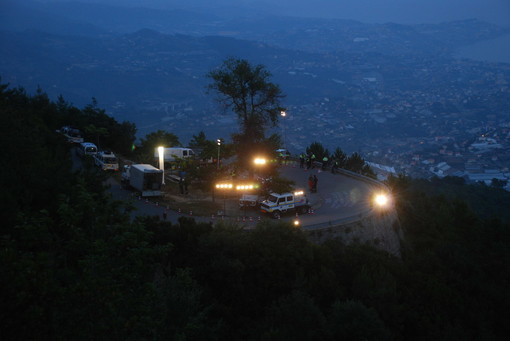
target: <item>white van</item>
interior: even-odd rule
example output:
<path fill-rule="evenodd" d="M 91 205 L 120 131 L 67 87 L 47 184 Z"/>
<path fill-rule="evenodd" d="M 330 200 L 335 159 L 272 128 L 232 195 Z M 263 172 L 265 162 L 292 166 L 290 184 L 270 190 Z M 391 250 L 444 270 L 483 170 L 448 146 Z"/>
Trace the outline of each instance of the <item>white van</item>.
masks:
<path fill-rule="evenodd" d="M 90 142 L 84 142 L 80 144 L 77 150 L 77 154 L 82 157 L 83 157 L 87 155 L 92 156 L 96 155 L 98 150 L 96 145 Z"/>
<path fill-rule="evenodd" d="M 171 148 L 164 148 L 164 161 L 167 162 L 172 162 L 181 159 L 193 158 L 195 155 L 192 149 L 188 148 L 178 147 L 173 147 Z M 159 156 L 158 150 L 156 148 L 154 155 L 155 158 L 158 158 Z"/>
<path fill-rule="evenodd" d="M 100 167 L 103 170 L 109 170 L 118 171 L 119 167 L 118 160 L 114 153 L 110 151 L 100 151 L 95 155 L 93 156 L 95 161 L 96 166 Z"/>

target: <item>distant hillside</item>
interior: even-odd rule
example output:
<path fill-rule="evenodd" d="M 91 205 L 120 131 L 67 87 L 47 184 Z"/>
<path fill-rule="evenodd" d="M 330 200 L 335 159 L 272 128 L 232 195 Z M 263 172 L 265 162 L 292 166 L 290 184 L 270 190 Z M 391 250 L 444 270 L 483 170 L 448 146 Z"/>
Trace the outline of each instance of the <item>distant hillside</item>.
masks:
<path fill-rule="evenodd" d="M 384 54 L 395 54 L 446 53 L 458 47 L 497 37 L 509 32 L 510 28 L 504 28 L 474 19 L 436 24 L 404 25 L 391 23 L 379 24 L 367 24 L 351 20 L 289 17 L 272 15 L 259 11 L 244 4 L 244 11 L 240 8 L 231 8 L 231 13 L 220 10 L 207 12 L 202 9 L 190 10 L 179 9 L 178 3 L 172 7 L 167 4 L 160 4 L 164 9 L 145 8 L 140 2 L 136 6 L 125 4 L 104 4 L 100 2 L 36 2 L 29 0 L 25 3 L 8 0 L 0 14 L 0 30 L 18 30 L 35 29 L 55 34 L 86 35 L 124 34 L 134 32 L 145 28 L 169 34 L 176 33 L 197 36 L 216 35 L 261 41 L 287 48 L 314 51 L 350 51 L 365 52 L 374 51 Z"/>
<path fill-rule="evenodd" d="M 235 124 L 232 116 L 224 116 L 213 95 L 205 92 L 208 81 L 206 74 L 230 56 L 249 60 L 253 64 L 264 64 L 286 95 L 285 104 L 294 112 L 286 128 L 293 131 L 294 149 L 300 149 L 327 131 L 326 145 L 333 147 L 341 140 L 349 151 L 379 149 L 381 139 L 393 138 L 397 135 L 414 138 L 450 134 L 454 128 L 444 131 L 445 124 L 428 129 L 428 122 L 416 122 L 416 113 L 423 117 L 439 108 L 450 108 L 438 114 L 460 113 L 476 120 L 483 115 L 501 115 L 508 101 L 501 91 L 507 75 L 497 67 L 468 62 L 460 64 L 450 56 L 456 47 L 504 34 L 506 29 L 474 20 L 431 25 L 364 24 L 356 21 L 312 19 L 248 15 L 234 19 L 208 13 L 177 10 L 155 10 L 135 8 L 120 8 L 94 3 L 37 2 L 37 6 L 9 0 L 0 12 L 0 78 L 14 86 L 22 86 L 32 93 L 40 86 L 53 98 L 63 95 L 66 100 L 80 106 L 90 103 L 92 96 L 116 119 L 136 122 L 141 136 L 157 129 L 178 130 L 189 137 L 196 132 L 195 126 L 201 126 L 208 135 L 230 136 Z M 479 126 L 479 122 L 470 123 L 464 130 Z M 478 103 L 475 110 L 467 106 L 474 101 Z M 501 79 L 494 80 L 492 76 L 501 72 Z M 471 98 L 473 93 L 479 94 L 480 98 Z M 312 120 L 320 114 L 321 120 Z"/>
<path fill-rule="evenodd" d="M 258 64 L 266 64 L 271 71 L 282 67 L 291 68 L 294 61 L 316 60 L 320 57 L 298 52 L 280 49 L 256 42 L 216 36 L 199 37 L 163 34 L 153 30 L 144 29 L 136 32 L 118 36 L 92 37 L 56 35 L 37 31 L 16 32 L 0 31 L 0 49 L 4 52 L 0 61 L 0 75 L 3 81 L 22 86 L 32 92 L 39 86 L 48 89 L 48 94 L 54 98 L 61 94 L 68 100 L 78 105 L 88 104 L 93 96 L 114 115 L 140 123 L 149 117 L 140 117 L 140 112 L 149 112 L 161 107 L 161 103 L 181 107 L 193 106 L 195 113 L 200 114 L 212 106 L 215 99 L 204 92 L 207 82 L 205 75 L 229 56 L 248 59 Z M 313 91 L 300 89 L 300 84 L 287 81 L 283 78 L 286 93 L 293 94 L 295 98 L 305 99 L 315 96 Z M 325 88 L 324 84 L 316 89 Z"/>

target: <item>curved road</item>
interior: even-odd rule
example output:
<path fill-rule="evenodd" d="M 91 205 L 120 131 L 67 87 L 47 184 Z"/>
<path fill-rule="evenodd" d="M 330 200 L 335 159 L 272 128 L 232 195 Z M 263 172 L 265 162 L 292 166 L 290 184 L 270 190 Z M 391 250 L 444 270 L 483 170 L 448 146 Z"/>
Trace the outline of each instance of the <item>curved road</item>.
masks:
<path fill-rule="evenodd" d="M 306 229 L 310 229 L 327 226 L 331 223 L 341 221 L 351 221 L 359 219 L 365 214 L 371 211 L 371 198 L 377 189 L 375 185 L 341 174 L 333 174 L 328 171 L 323 172 L 317 169 L 304 170 L 294 165 L 282 165 L 281 175 L 296 182 L 296 187 L 305 189 L 306 194 L 313 208 L 312 213 L 299 216 L 300 226 Z M 163 213 L 166 213 L 166 221 L 177 222 L 179 217 L 188 215 L 169 210 L 165 207 L 157 204 L 157 199 L 152 198 L 148 200 L 138 198 L 132 191 L 123 189 L 115 179 L 109 178 L 111 197 L 116 200 L 129 200 L 136 209 L 132 213 L 132 217 L 143 215 L 158 216 L 163 220 Z M 238 221 L 248 227 L 253 227 L 262 216 L 257 211 L 248 211 L 247 218 L 243 220 L 244 212 L 237 208 L 237 202 L 233 202 L 228 207 L 227 212 L 231 215 L 228 219 Z M 318 193 L 310 193 L 307 186 L 308 177 L 315 174 L 318 178 Z M 218 221 L 210 217 L 193 217 L 199 221 Z M 282 216 L 282 220 L 290 221 L 295 219 L 295 215 Z"/>
<path fill-rule="evenodd" d="M 305 228 L 310 228 L 327 225 L 331 222 L 342 220 L 353 220 L 358 219 L 364 214 L 371 211 L 371 198 L 376 190 L 375 186 L 366 182 L 341 174 L 333 174 L 328 171 L 321 171 L 318 169 L 305 170 L 291 165 L 282 167 L 281 175 L 296 182 L 296 186 L 305 188 L 308 197 L 313 208 L 314 214 L 308 214 L 300 217 L 301 226 Z M 309 175 L 316 175 L 318 179 L 317 193 L 310 193 L 307 184 Z"/>

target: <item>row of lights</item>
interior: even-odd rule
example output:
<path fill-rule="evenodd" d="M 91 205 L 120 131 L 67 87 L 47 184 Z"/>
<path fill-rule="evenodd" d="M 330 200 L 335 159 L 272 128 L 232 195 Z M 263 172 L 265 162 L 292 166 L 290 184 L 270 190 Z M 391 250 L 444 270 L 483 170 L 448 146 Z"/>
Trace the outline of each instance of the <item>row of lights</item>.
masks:
<path fill-rule="evenodd" d="M 256 186 L 252 184 L 246 184 L 242 185 L 236 185 L 235 188 L 237 190 L 252 190 L 256 188 Z M 230 183 L 221 183 L 214 186 L 218 189 L 233 189 L 234 187 L 234 185 Z"/>

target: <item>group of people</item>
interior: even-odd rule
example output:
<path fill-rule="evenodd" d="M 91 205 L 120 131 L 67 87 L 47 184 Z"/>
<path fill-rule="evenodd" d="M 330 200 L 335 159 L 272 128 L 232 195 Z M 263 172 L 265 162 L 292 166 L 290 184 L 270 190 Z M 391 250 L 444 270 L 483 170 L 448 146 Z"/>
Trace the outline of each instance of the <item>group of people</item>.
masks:
<path fill-rule="evenodd" d="M 306 165 L 306 169 L 309 169 L 314 167 L 314 162 L 316 161 L 316 157 L 315 154 L 312 153 L 308 154 L 301 153 L 299 156 L 300 162 L 300 168 L 305 168 L 305 163 Z"/>
<path fill-rule="evenodd" d="M 301 153 L 299 157 L 300 161 L 300 168 L 305 168 L 305 164 L 307 169 L 315 168 L 316 164 L 317 160 L 318 161 L 314 153 L 311 153 L 307 154 Z M 325 155 L 322 160 L 319 162 L 319 166 L 320 164 L 322 170 L 325 170 L 329 163 L 329 158 Z"/>
<path fill-rule="evenodd" d="M 311 169 L 315 168 L 317 159 L 314 153 L 304 154 L 306 153 L 301 153 L 299 156 L 300 164 L 300 168 L 305 168 L 305 165 L 307 170 L 313 168 Z M 322 160 L 319 164 L 321 165 L 321 169 L 324 171 L 330 164 L 331 162 L 331 172 L 334 173 L 338 170 L 339 166 L 339 162 L 336 160 L 331 160 L 325 155 Z"/>

